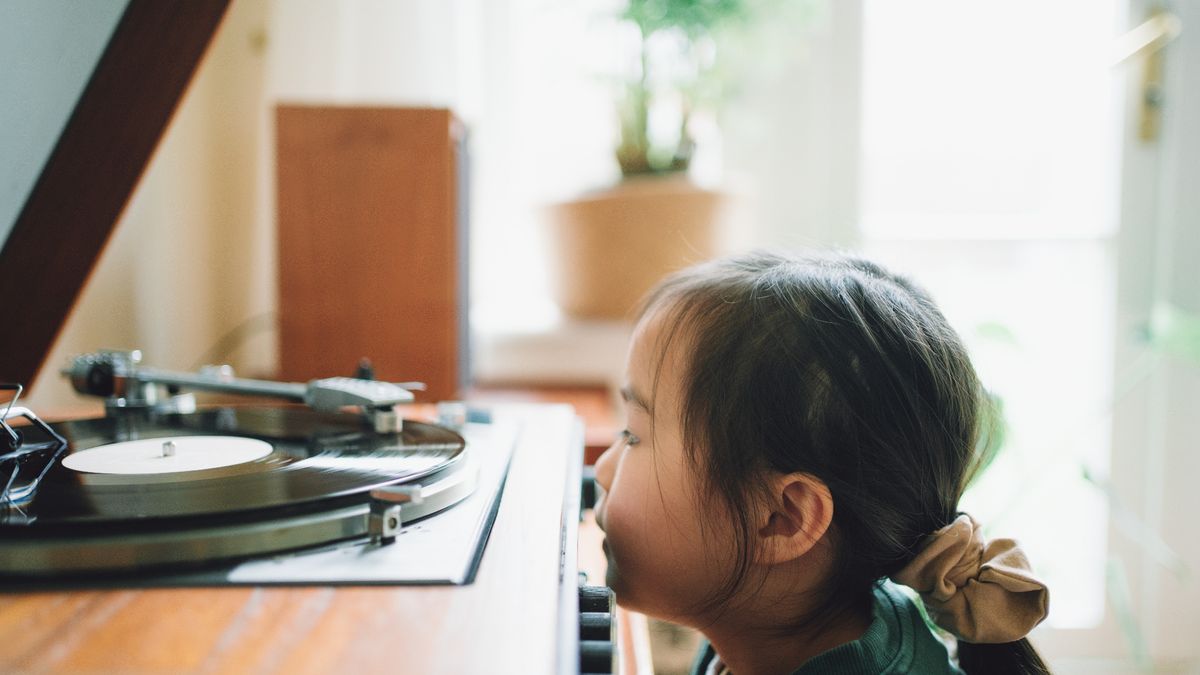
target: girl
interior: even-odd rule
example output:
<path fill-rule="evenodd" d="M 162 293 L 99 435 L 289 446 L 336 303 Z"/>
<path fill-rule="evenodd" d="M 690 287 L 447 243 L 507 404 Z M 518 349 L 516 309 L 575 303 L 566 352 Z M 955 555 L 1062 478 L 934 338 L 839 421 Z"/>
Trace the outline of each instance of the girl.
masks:
<path fill-rule="evenodd" d="M 1049 672 L 1023 637 L 1045 616 L 1049 596 L 1011 540 L 982 541 L 978 524 L 956 506 L 965 487 L 987 457 L 981 438 L 981 388 L 961 342 L 926 294 L 909 282 L 861 259 L 846 257 L 789 258 L 758 253 L 697 266 L 667 279 L 649 296 L 633 338 L 627 364 L 628 427 L 596 464 L 597 481 L 605 493 L 595 511 L 606 536 L 607 580 L 622 606 L 701 630 L 708 642 L 697 663 L 696 673 L 917 673 Z M 918 591 L 931 618 L 957 637 L 957 667 L 912 600 L 888 579 Z"/>

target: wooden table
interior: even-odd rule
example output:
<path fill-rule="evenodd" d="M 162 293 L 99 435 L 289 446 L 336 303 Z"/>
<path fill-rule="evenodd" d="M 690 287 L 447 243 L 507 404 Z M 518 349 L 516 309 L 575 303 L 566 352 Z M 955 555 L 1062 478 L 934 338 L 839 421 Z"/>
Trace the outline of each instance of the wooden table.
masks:
<path fill-rule="evenodd" d="M 324 587 L 84 590 L 80 591 L 0 594 L 0 672 L 238 673 L 269 672 L 558 673 L 577 665 L 577 624 L 564 625 L 562 610 L 576 600 L 575 538 L 577 534 L 578 476 L 570 467 L 578 462 L 582 436 L 581 422 L 569 405 L 503 405 L 503 409 L 527 422 L 514 456 L 495 524 L 474 585 L 454 587 Z"/>

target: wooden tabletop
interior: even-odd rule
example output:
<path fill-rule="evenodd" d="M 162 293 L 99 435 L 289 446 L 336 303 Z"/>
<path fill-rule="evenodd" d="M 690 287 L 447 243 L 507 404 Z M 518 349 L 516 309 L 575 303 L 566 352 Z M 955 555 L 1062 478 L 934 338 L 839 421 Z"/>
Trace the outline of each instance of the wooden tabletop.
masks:
<path fill-rule="evenodd" d="M 234 673 L 283 672 L 555 673 L 560 671 L 560 574 L 563 507 L 570 462 L 578 460 L 579 420 L 569 406 L 515 405 L 503 409 L 527 422 L 516 450 L 496 520 L 474 584 L 448 587 L 330 587 L 83 590 L 0 594 L 0 672 Z M 574 568 L 570 569 L 567 589 L 575 590 Z"/>

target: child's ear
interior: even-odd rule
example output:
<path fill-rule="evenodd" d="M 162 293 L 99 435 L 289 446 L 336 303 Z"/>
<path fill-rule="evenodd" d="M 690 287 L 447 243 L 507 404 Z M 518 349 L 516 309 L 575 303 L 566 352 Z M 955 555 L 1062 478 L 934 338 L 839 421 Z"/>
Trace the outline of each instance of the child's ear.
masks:
<path fill-rule="evenodd" d="M 833 514 L 833 501 L 830 491 L 823 481 L 808 473 L 794 473 L 775 477 L 772 482 L 772 490 L 769 509 L 764 509 L 766 521 L 758 531 L 759 544 L 756 562 L 767 565 L 779 564 L 801 557 L 810 551 L 828 530 Z"/>

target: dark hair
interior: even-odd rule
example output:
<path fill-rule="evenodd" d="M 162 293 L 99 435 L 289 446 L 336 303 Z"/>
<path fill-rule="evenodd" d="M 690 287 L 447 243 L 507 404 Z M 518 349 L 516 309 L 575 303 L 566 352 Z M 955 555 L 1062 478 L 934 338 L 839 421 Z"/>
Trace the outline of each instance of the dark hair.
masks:
<path fill-rule="evenodd" d="M 811 474 L 826 483 L 836 504 L 830 530 L 835 554 L 834 574 L 816 613 L 798 620 L 802 624 L 862 607 L 874 583 L 897 572 L 916 555 L 924 537 L 954 520 L 962 492 L 992 452 L 980 443 L 987 410 L 981 387 L 963 344 L 924 290 L 867 260 L 845 255 L 783 256 L 758 252 L 692 267 L 664 280 L 646 299 L 643 311 L 667 311 L 667 328 L 657 348 L 664 357 L 682 335 L 687 351 L 682 379 L 681 418 L 685 449 L 706 491 L 722 498 L 741 536 L 735 554 L 735 571 L 706 604 L 714 609 L 732 597 L 751 565 L 755 528 L 748 518 L 751 503 L 763 498 L 761 476 L 766 472 Z M 987 662 L 1010 672 L 1049 672 L 1025 640 L 988 648 Z M 973 646 L 960 641 L 960 665 L 971 667 Z"/>

